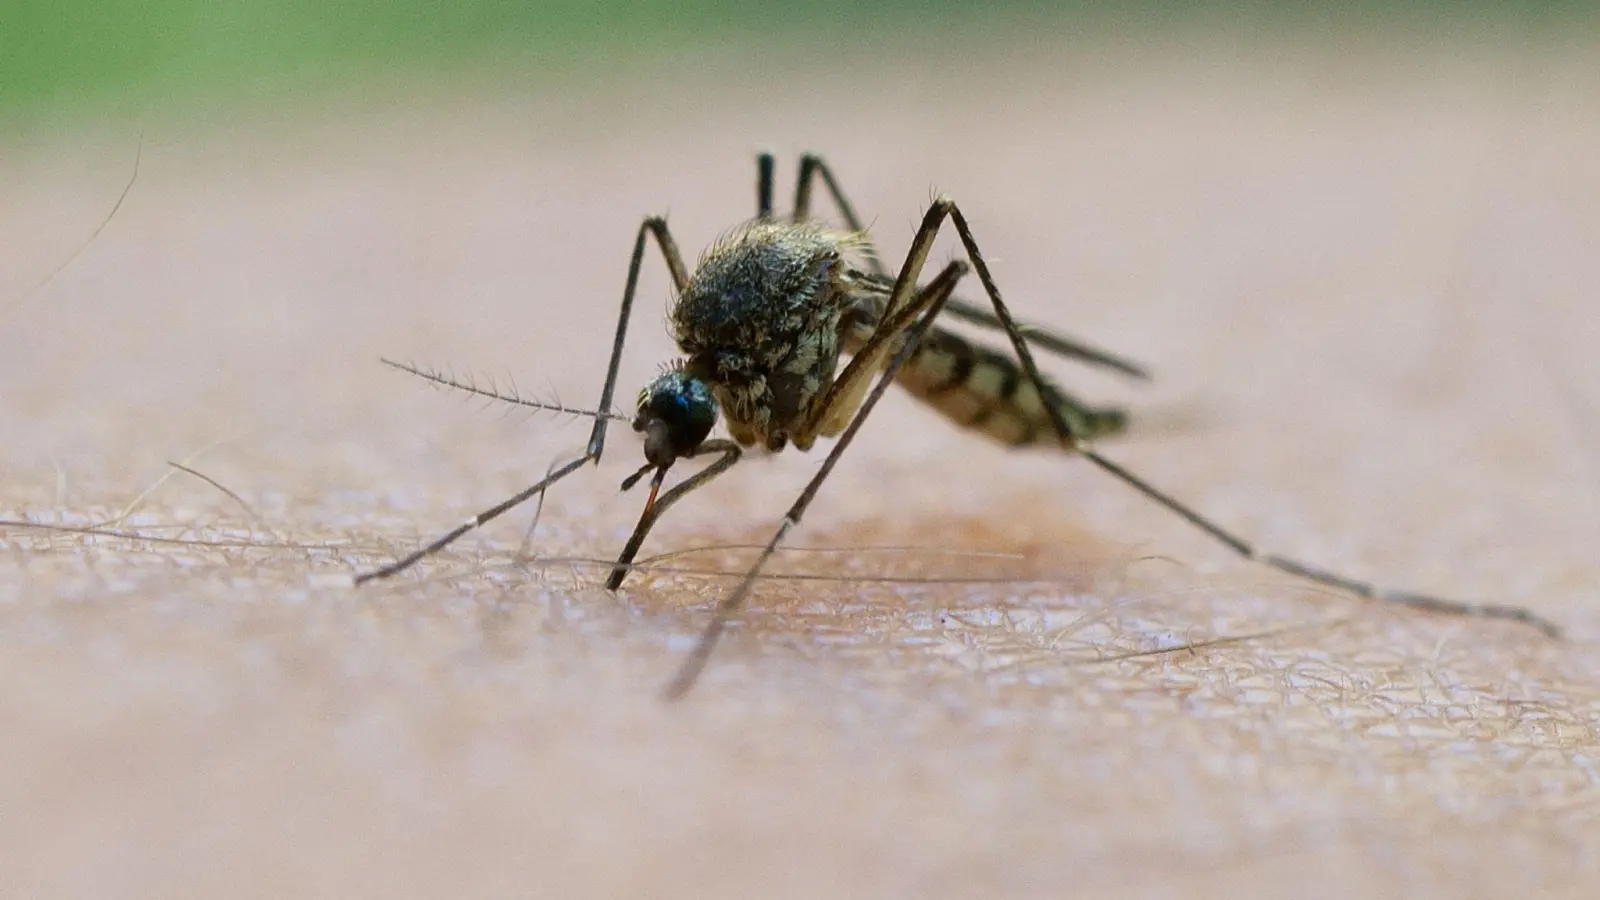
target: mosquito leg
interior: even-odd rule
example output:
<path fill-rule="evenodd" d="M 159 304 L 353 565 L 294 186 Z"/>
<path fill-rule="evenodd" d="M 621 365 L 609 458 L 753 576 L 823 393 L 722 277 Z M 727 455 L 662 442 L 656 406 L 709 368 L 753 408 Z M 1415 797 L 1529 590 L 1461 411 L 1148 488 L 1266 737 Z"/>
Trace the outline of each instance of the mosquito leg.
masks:
<path fill-rule="evenodd" d="M 473 517 L 428 545 L 386 566 L 356 576 L 354 584 L 359 585 L 368 581 L 397 574 L 424 558 L 441 550 L 467 533 L 485 524 L 536 495 L 542 495 L 546 489 L 590 461 L 591 457 L 586 454 L 568 462 L 537 483 Z"/>
<path fill-rule="evenodd" d="M 893 382 L 896 373 L 914 351 L 920 336 L 938 314 L 967 267 L 959 261 L 953 261 L 913 299 L 901 315 L 881 326 L 874 340 L 888 345 L 898 339 L 898 347 L 876 384 L 864 399 L 815 474 L 787 512 L 782 522 L 738 586 L 721 601 L 695 646 L 664 691 L 665 698 L 678 700 L 692 688 L 729 621 L 742 608 L 762 570 L 789 532 L 799 523 L 818 491 L 877 403 Z M 870 379 L 871 368 L 847 368 L 839 378 Z M 852 359 L 851 366 L 870 355 L 865 351 Z M 854 392 L 847 386 L 835 396 L 846 396 Z M 820 420 L 828 417 L 828 410 L 822 410 L 815 416 Z M 899 325 L 891 331 L 890 324 Z"/>
<path fill-rule="evenodd" d="M 1498 604 L 1482 604 L 1451 600 L 1416 593 L 1385 589 L 1371 583 L 1351 578 L 1286 557 L 1264 552 L 1256 545 L 1233 534 L 1087 446 L 1080 444 L 1077 451 L 1099 467 L 1123 481 L 1148 498 L 1172 512 L 1247 560 L 1260 563 L 1301 579 L 1337 589 L 1364 598 L 1441 614 L 1509 620 L 1529 625 L 1549 637 L 1559 639 L 1563 634 L 1560 626 L 1522 607 Z"/>
<path fill-rule="evenodd" d="M 741 458 L 742 448 L 732 441 L 718 439 L 704 442 L 688 456 L 698 456 L 709 453 L 719 453 L 723 455 L 707 467 L 674 487 L 646 506 L 636 527 L 618 558 L 606 583 L 607 590 L 617 590 L 632 567 L 632 563 L 649 531 L 668 508 L 688 493 L 704 485 L 733 466 Z"/>
<path fill-rule="evenodd" d="M 1247 560 L 1261 563 L 1290 575 L 1370 599 L 1445 614 L 1501 619 L 1525 623 L 1553 637 L 1560 636 L 1560 627 L 1525 609 L 1508 605 L 1468 603 L 1406 592 L 1392 591 L 1275 554 L 1265 552 L 1103 456 L 1074 434 L 1058 407 L 1047 403 L 1045 407 L 1054 429 L 1064 447 L 1079 454 Z M 1015 322 L 1005 304 L 963 215 L 951 200 L 940 197 L 925 220 L 924 228 L 947 215 L 953 222 L 972 265 L 993 306 L 995 317 L 1005 330 L 1026 376 L 1038 386 L 1045 384 L 1028 348 L 1028 336 Z"/>
<path fill-rule="evenodd" d="M 603 411 L 609 410 L 614 396 L 618 373 L 648 234 L 654 236 L 669 270 L 676 291 L 682 291 L 688 283 L 689 275 L 681 255 L 664 219 L 655 215 L 644 219 L 637 234 L 632 253 L 606 378 L 600 400 L 596 408 Z M 602 453 L 608 419 L 596 418 L 586 454 L 597 463 Z"/>
<path fill-rule="evenodd" d="M 865 228 L 844 194 L 831 170 L 820 156 L 806 152 L 801 157 L 794 204 L 794 222 L 804 222 L 810 218 L 811 195 L 813 178 L 820 177 L 849 229 L 856 232 L 864 232 Z M 876 269 L 876 274 L 888 276 L 888 272 L 880 262 Z"/>
<path fill-rule="evenodd" d="M 1043 326 L 1024 322 L 1016 325 L 1030 344 L 1061 357 L 1112 370 L 1136 379 L 1145 380 L 1150 378 L 1148 368 L 1141 364 L 1094 347 L 1080 340 L 1057 333 Z M 1005 331 L 1003 323 L 983 305 L 970 303 L 954 297 L 946 304 L 946 315 L 986 328 Z"/>
<path fill-rule="evenodd" d="M 1018 326 L 1033 345 L 1063 357 L 1112 370 L 1137 379 L 1149 379 L 1148 367 L 1092 346 L 1080 340 L 1056 333 L 1047 327 L 1021 322 Z M 820 177 L 849 229 L 862 234 L 866 233 L 862 223 L 840 187 L 836 178 L 823 159 L 813 154 L 804 154 L 801 159 L 795 201 L 795 221 L 803 221 L 809 217 L 813 179 Z M 984 305 L 974 304 L 953 296 L 946 305 L 946 313 L 954 317 L 987 328 L 1003 330 L 1003 326 Z M 890 277 L 873 245 L 868 243 L 865 254 L 871 274 L 886 280 Z"/>
<path fill-rule="evenodd" d="M 597 415 L 584 453 L 554 470 L 544 479 L 468 520 L 423 548 L 389 565 L 356 576 L 355 584 L 390 576 L 402 571 L 424 558 L 437 552 L 469 532 L 487 523 L 545 490 L 589 462 L 598 462 L 603 452 L 607 428 L 612 420 L 609 415 Z M 640 226 L 634 244 L 605 382 L 596 410 L 610 411 L 647 240 L 651 235 L 655 238 L 677 288 L 681 290 L 689 278 L 680 253 L 663 218 L 649 216 Z"/>
<path fill-rule="evenodd" d="M 867 240 L 862 249 L 871 273 L 886 279 L 891 275 L 882 261 L 863 224 L 846 197 L 831 170 L 820 156 L 806 152 L 801 158 L 795 197 L 793 218 L 794 222 L 804 222 L 810 218 L 811 195 L 813 179 L 820 177 L 849 230 L 863 236 Z"/>
<path fill-rule="evenodd" d="M 762 152 L 757 155 L 757 194 L 758 204 L 757 217 L 764 220 L 773 218 L 774 178 L 774 156 L 769 152 Z"/>

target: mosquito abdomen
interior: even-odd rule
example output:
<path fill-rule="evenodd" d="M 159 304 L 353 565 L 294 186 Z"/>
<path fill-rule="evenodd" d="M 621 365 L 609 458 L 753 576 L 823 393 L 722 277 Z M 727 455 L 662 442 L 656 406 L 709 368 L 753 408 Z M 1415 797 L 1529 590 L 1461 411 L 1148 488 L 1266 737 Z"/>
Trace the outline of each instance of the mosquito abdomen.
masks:
<path fill-rule="evenodd" d="M 1028 379 L 1014 356 L 979 345 L 952 331 L 933 326 L 896 376 L 898 384 L 957 424 L 1008 445 L 1023 446 L 1057 441 L 1046 404 L 1054 405 L 1078 438 L 1093 439 L 1123 431 L 1127 414 L 1117 408 L 1091 408 L 1072 398 L 1053 383 L 1045 382 L 1042 390 Z"/>

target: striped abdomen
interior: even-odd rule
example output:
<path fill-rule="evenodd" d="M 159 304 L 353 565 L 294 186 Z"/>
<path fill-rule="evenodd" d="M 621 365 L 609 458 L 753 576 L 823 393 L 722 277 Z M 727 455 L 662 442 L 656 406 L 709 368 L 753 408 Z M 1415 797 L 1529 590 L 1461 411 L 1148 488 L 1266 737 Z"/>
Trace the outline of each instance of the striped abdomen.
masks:
<path fill-rule="evenodd" d="M 1058 441 L 1044 404 L 1055 406 L 1079 438 L 1092 439 L 1121 432 L 1126 424 L 1126 414 L 1120 409 L 1087 407 L 1047 380 L 1042 390 L 1028 379 L 1014 356 L 973 343 L 961 335 L 935 326 L 930 328 L 895 378 L 902 387 L 962 427 L 971 428 L 1008 445 L 1052 444 Z"/>

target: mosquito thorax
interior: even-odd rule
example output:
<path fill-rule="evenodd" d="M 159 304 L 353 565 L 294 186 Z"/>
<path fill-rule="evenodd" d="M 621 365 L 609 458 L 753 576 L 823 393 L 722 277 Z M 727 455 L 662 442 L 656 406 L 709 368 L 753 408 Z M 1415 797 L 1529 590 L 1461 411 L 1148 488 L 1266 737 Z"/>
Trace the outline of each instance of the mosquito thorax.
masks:
<path fill-rule="evenodd" d="M 706 251 L 689 280 L 669 309 L 669 330 L 687 358 L 687 368 L 702 377 L 714 389 L 730 436 L 743 446 L 760 446 L 775 452 L 800 435 L 809 448 L 811 434 L 799 432 L 816 400 L 833 379 L 839 359 L 843 318 L 852 305 L 848 287 L 852 272 L 844 257 L 860 243 L 860 237 L 812 222 L 798 223 L 756 220 L 726 233 Z"/>
<path fill-rule="evenodd" d="M 703 380 L 681 369 L 672 369 L 656 377 L 640 392 L 637 414 L 632 423 L 634 430 L 645 435 L 645 456 L 650 463 L 663 468 L 671 465 L 678 458 L 690 454 L 705 440 L 716 423 L 718 410 L 710 388 Z"/>

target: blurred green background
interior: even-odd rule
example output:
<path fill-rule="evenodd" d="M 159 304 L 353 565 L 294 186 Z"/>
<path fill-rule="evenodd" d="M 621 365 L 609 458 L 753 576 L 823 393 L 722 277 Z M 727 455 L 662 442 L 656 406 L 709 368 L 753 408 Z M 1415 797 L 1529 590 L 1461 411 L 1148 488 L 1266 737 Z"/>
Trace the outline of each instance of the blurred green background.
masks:
<path fill-rule="evenodd" d="M 633 68 L 658 59 L 692 65 L 695 55 L 737 46 L 743 52 L 788 49 L 801 59 L 809 52 L 909 52 L 932 37 L 953 40 L 1051 32 L 1087 35 L 1104 28 L 1158 29 L 1180 27 L 1263 28 L 1321 35 L 1398 28 L 1423 40 L 1458 31 L 1493 39 L 1499 31 L 1558 30 L 1592 14 L 1594 2 L 1519 3 L 1478 0 L 1313 5 L 1274 1 L 1196 3 L 999 0 L 990 3 L 890 0 L 868 3 L 827 0 L 806 2 L 697 0 L 279 0 L 7 0 L 0 7 L 0 123 L 14 127 L 63 112 L 97 114 L 121 108 L 137 115 L 201 98 L 279 101 L 314 99 L 318 88 L 396 72 L 445 76 L 505 72 L 570 76 L 603 71 L 625 59 Z"/>

